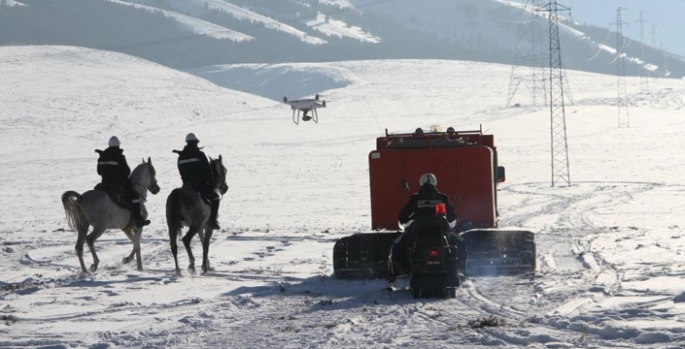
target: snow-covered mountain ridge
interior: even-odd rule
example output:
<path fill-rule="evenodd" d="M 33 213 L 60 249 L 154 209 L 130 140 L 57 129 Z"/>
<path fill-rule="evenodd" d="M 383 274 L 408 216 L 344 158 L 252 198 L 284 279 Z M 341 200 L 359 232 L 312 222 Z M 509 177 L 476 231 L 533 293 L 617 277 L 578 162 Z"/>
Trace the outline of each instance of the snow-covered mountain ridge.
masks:
<path fill-rule="evenodd" d="M 515 60 L 515 49 L 526 55 L 534 37 L 525 36 L 518 48 L 514 47 L 519 29 L 532 20 L 531 9 L 522 8 L 519 3 L 500 0 L 426 0 L 419 3 L 409 0 L 363 0 L 341 1 L 301 0 L 90 0 L 63 0 L 58 7 L 36 0 L 22 0 L 28 6 L 11 6 L 0 12 L 0 44 L 66 44 L 108 49 L 135 55 L 176 68 L 196 68 L 209 65 L 243 63 L 269 63 L 411 58 L 468 60 L 509 64 Z M 570 69 L 615 74 L 615 35 L 602 28 L 583 25 L 564 17 L 561 23 L 562 52 L 564 65 Z M 640 43 L 628 39 L 624 48 L 627 58 L 627 71 L 629 75 L 667 76 L 679 78 L 685 76 L 685 61 L 647 45 L 643 56 Z M 50 29 L 45 32 L 36 28 L 42 17 L 51 17 Z M 540 13 L 541 36 L 547 35 L 547 19 Z M 541 40 L 542 47 L 548 47 L 547 41 Z M 74 17 L 78 10 L 84 15 Z M 104 12 L 110 17 L 100 18 Z M 542 63 L 549 60 L 540 56 Z"/>

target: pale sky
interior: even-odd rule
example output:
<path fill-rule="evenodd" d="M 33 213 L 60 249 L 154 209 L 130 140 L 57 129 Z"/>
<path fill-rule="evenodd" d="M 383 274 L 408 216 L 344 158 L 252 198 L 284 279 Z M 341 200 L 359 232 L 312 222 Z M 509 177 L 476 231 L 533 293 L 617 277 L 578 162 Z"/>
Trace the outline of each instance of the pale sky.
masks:
<path fill-rule="evenodd" d="M 616 20 L 616 10 L 619 6 L 627 9 L 623 13 L 623 21 L 629 24 L 623 29 L 625 35 L 635 39 L 640 39 L 640 24 L 638 23 L 640 11 L 645 11 L 644 18 L 647 22 L 645 26 L 645 32 L 647 36 L 646 42 L 651 45 L 653 40 L 651 34 L 654 24 L 656 26 L 658 45 L 663 44 L 666 50 L 685 56 L 685 41 L 681 38 L 685 30 L 685 0 L 559 0 L 559 3 L 572 8 L 571 14 L 576 21 L 607 28 Z M 615 26 L 610 30 L 615 31 Z"/>

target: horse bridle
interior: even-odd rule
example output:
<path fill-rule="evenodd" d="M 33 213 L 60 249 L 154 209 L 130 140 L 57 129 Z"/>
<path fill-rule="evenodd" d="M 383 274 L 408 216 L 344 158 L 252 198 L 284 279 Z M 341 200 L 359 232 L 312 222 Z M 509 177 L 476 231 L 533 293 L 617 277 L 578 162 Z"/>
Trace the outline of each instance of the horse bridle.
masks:
<path fill-rule="evenodd" d="M 218 175 L 221 172 L 223 172 L 219 166 L 222 166 L 220 159 L 219 161 L 213 161 L 212 166 L 212 171 L 214 172 L 214 176 Z M 219 186 L 225 183 L 225 172 L 223 175 L 223 183 L 218 183 L 218 180 L 217 183 L 217 187 L 214 189 L 219 192 L 218 193 L 220 196 L 220 200 L 222 199 L 224 194 L 222 194 L 220 188 L 219 190 Z M 226 192 L 229 189 L 227 188 Z"/>
<path fill-rule="evenodd" d="M 142 186 L 146 188 L 151 192 L 154 192 L 156 189 L 157 193 L 160 189 L 157 183 L 155 176 L 152 176 L 152 178 L 151 183 L 147 185 L 143 183 L 135 182 L 130 182 L 134 185 L 138 185 Z"/>

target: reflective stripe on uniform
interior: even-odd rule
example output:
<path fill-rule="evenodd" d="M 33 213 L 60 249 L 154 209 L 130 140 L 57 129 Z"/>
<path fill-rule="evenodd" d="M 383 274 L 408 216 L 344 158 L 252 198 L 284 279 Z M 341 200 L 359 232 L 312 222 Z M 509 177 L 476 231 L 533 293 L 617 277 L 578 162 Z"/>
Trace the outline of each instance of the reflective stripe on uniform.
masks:
<path fill-rule="evenodd" d="M 190 159 L 179 160 L 178 163 L 179 165 L 193 162 L 197 162 L 201 161 L 197 158 L 188 158 Z"/>
<path fill-rule="evenodd" d="M 116 161 L 99 161 L 98 164 L 101 165 L 112 165 L 116 166 L 120 164 Z"/>
<path fill-rule="evenodd" d="M 435 207 L 435 205 L 443 203 L 441 200 L 419 200 L 417 203 L 417 207 L 420 208 L 430 208 Z"/>

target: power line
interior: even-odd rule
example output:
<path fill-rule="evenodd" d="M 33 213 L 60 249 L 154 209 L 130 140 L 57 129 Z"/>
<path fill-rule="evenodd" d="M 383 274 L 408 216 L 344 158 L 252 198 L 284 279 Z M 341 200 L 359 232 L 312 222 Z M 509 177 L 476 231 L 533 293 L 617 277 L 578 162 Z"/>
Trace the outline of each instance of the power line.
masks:
<path fill-rule="evenodd" d="M 590 62 L 594 60 L 596 58 L 603 52 L 604 52 L 603 46 L 607 43 L 610 37 L 611 33 L 607 29 L 607 34 L 604 41 L 603 40 L 602 44 L 598 45 L 597 53 L 590 58 L 582 61 L 586 62 Z"/>
<path fill-rule="evenodd" d="M 13 57 L 5 57 L 0 60 L 0 65 L 39 61 L 44 59 L 53 58 L 64 58 L 73 56 L 77 56 L 95 53 L 101 50 L 120 52 L 118 51 L 128 48 L 134 48 L 140 46 L 144 46 L 162 44 L 179 41 L 184 41 L 202 37 L 237 32 L 244 33 L 263 28 L 264 25 L 275 24 L 292 24 L 297 23 L 301 20 L 310 16 L 302 15 L 281 21 L 273 20 L 267 23 L 261 22 L 252 22 L 244 27 L 233 29 L 219 30 L 211 32 L 201 33 L 197 33 L 161 39 L 133 42 L 124 44 L 101 47 L 102 48 L 93 48 L 92 51 L 66 52 L 57 53 L 17 55 Z M 359 9 L 376 5 L 388 2 L 393 2 L 398 0 L 377 0 L 354 7 Z M 349 10 L 345 8 L 339 8 L 321 13 L 327 16 Z"/>
<path fill-rule="evenodd" d="M 626 55 L 624 51 L 625 47 L 625 43 L 623 33 L 623 26 L 628 24 L 622 20 L 622 12 L 627 9 L 620 7 L 617 10 L 617 21 L 611 24 L 617 26 L 617 55 L 616 59 L 617 67 L 617 95 L 618 117 L 618 128 L 629 128 L 630 126 L 628 108 L 627 84 L 626 80 L 625 63 L 625 59 Z"/>
<path fill-rule="evenodd" d="M 552 0 L 546 5 L 538 9 L 538 11 L 544 11 L 549 13 L 549 34 L 550 86 L 551 152 L 552 186 L 559 182 L 564 183 L 569 186 L 571 185 L 569 165 L 568 150 L 565 116 L 564 85 L 565 74 L 562 66 L 561 53 L 561 47 L 559 33 L 559 11 L 570 11 L 570 8 L 559 4 L 556 0 Z"/>

